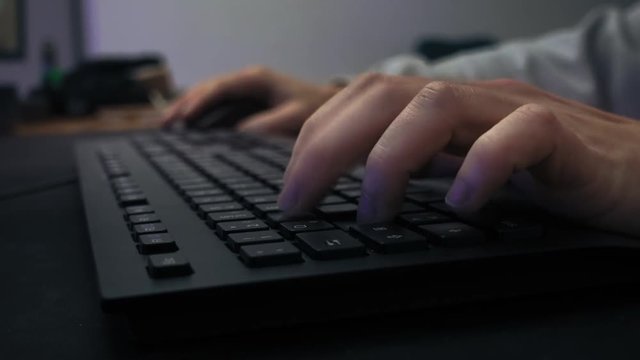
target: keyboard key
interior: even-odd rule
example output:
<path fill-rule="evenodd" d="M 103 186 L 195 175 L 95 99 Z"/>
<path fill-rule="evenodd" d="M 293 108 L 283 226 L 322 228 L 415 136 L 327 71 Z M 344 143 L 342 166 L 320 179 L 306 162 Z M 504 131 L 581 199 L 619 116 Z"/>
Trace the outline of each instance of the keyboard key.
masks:
<path fill-rule="evenodd" d="M 443 201 L 439 202 L 430 203 L 427 205 L 431 208 L 444 213 L 446 214 L 455 215 L 455 211 L 448 205 Z"/>
<path fill-rule="evenodd" d="M 177 251 L 178 247 L 169 234 L 165 233 L 158 233 L 154 234 L 140 235 L 137 247 L 141 254 L 152 254 L 169 253 Z"/>
<path fill-rule="evenodd" d="M 408 194 L 405 197 L 409 200 L 419 204 L 426 204 L 434 202 L 444 201 L 445 195 L 439 192 L 433 191 L 427 192 L 420 192 Z"/>
<path fill-rule="evenodd" d="M 236 194 L 239 196 L 244 197 L 248 197 L 262 195 L 267 195 L 274 194 L 274 192 L 272 189 L 264 187 L 258 187 L 250 189 L 238 190 L 237 189 Z"/>
<path fill-rule="evenodd" d="M 359 182 L 344 182 L 338 184 L 334 186 L 334 190 L 339 191 L 351 190 L 356 189 L 360 189 L 361 185 Z"/>
<path fill-rule="evenodd" d="M 419 234 L 397 225 L 393 224 L 368 224 L 366 225 L 356 225 L 351 228 L 354 234 L 377 251 L 384 253 L 392 253 L 416 250 L 424 250 L 428 248 L 428 243 L 425 237 Z"/>
<path fill-rule="evenodd" d="M 217 203 L 229 202 L 233 200 L 229 195 L 216 195 L 214 196 L 195 197 L 190 199 L 190 202 L 194 208 L 194 209 L 198 209 L 198 205 Z"/>
<path fill-rule="evenodd" d="M 149 223 L 156 222 L 160 221 L 159 217 L 155 214 L 153 213 L 149 213 L 151 214 L 145 214 L 133 215 L 129 216 L 129 219 L 128 219 L 130 223 L 135 225 L 136 224 Z"/>
<path fill-rule="evenodd" d="M 264 185 L 262 183 L 255 181 L 250 181 L 252 182 L 239 183 L 235 183 L 227 184 L 228 188 L 234 191 L 247 190 L 247 189 L 262 188 Z"/>
<path fill-rule="evenodd" d="M 243 209 L 242 205 L 236 202 L 223 202 L 225 203 L 205 204 L 198 206 L 198 210 L 199 214 L 203 217 L 208 213 L 215 212 L 230 211 L 237 210 L 241 210 Z"/>
<path fill-rule="evenodd" d="M 252 196 L 244 198 L 245 201 L 250 204 L 254 205 L 258 204 L 275 202 L 279 199 L 277 194 L 272 194 L 270 195 L 266 195 Z"/>
<path fill-rule="evenodd" d="M 191 197 L 212 196 L 217 195 L 221 195 L 225 193 L 220 189 L 214 188 L 209 188 L 211 189 L 200 190 L 196 190 L 186 191 L 184 196 Z"/>
<path fill-rule="evenodd" d="M 301 233 L 296 236 L 302 249 L 311 257 L 315 259 L 334 259 L 358 256 L 362 256 L 366 254 L 366 249 L 362 243 L 341 230 L 332 230 L 328 231 L 322 231 Z"/>
<path fill-rule="evenodd" d="M 207 222 L 211 225 L 215 225 L 215 223 L 227 221 L 233 221 L 253 219 L 256 217 L 250 212 L 245 210 L 238 210 L 240 211 L 221 212 L 209 213 L 207 217 Z"/>
<path fill-rule="evenodd" d="M 293 244 L 286 242 L 279 242 L 277 243 L 272 243 L 253 245 L 242 246 L 239 251 L 241 259 L 244 261 L 247 266 L 254 267 L 268 266 L 290 264 L 303 262 L 301 253 Z"/>
<path fill-rule="evenodd" d="M 258 204 L 255 206 L 255 210 L 261 215 L 267 214 L 268 213 L 279 212 L 281 211 L 277 203 L 273 202 L 274 203 L 268 203 Z"/>
<path fill-rule="evenodd" d="M 302 232 L 315 231 L 331 229 L 334 227 L 331 224 L 321 220 L 301 220 L 297 221 L 292 221 L 284 222 L 280 224 L 284 232 L 290 237 L 292 237 L 296 234 Z"/>
<path fill-rule="evenodd" d="M 473 227 L 463 223 L 455 222 L 448 223 L 425 225 L 420 226 L 421 231 L 426 233 L 430 242 L 445 247 L 458 247 L 471 246 L 485 242 L 485 238 L 483 232 Z"/>
<path fill-rule="evenodd" d="M 135 225 L 133 229 L 135 233 L 139 236 L 145 234 L 166 232 L 167 230 L 165 226 L 161 223 L 159 222 L 155 222 L 157 223 L 152 223 Z"/>
<path fill-rule="evenodd" d="M 124 195 L 119 197 L 118 200 L 121 206 L 126 207 L 136 205 L 140 205 L 147 204 L 147 200 L 145 195 L 141 194 L 134 194 L 130 195 Z"/>
<path fill-rule="evenodd" d="M 298 214 L 294 216 L 288 215 L 290 216 L 285 216 L 284 212 L 279 211 L 277 212 L 272 212 L 265 215 L 267 221 L 274 226 L 277 227 L 281 222 L 299 220 L 311 220 L 317 217 L 310 213 Z"/>
<path fill-rule="evenodd" d="M 228 234 L 238 232 L 252 231 L 261 230 L 267 230 L 268 226 L 264 222 L 260 220 L 241 220 L 243 221 L 221 222 L 216 224 L 216 230 L 220 236 L 224 238 Z"/>
<path fill-rule="evenodd" d="M 332 204 L 345 203 L 347 200 L 345 198 L 335 195 L 328 195 L 319 203 L 322 205 L 328 205 Z"/>
<path fill-rule="evenodd" d="M 153 213 L 154 211 L 152 207 L 148 205 L 142 205 L 138 206 L 131 206 L 124 208 L 126 215 L 145 214 L 149 213 Z"/>
<path fill-rule="evenodd" d="M 231 249 L 237 252 L 240 246 L 249 245 L 262 244 L 260 243 L 279 242 L 284 241 L 281 235 L 275 231 L 271 230 L 267 230 L 263 231 L 258 231 L 237 233 L 233 233 L 228 236 L 228 244 Z"/>
<path fill-rule="evenodd" d="M 525 219 L 517 218 L 502 218 L 493 225 L 493 229 L 496 233 L 499 239 L 504 240 L 526 240 L 539 238 L 544 235 L 544 227 L 541 223 Z"/>
<path fill-rule="evenodd" d="M 174 253 L 175 254 L 149 255 L 147 263 L 147 270 L 150 276 L 154 278 L 160 278 L 178 276 L 184 276 L 194 273 L 187 259 L 178 254 Z"/>
<path fill-rule="evenodd" d="M 356 204 L 348 203 L 339 204 L 323 205 L 317 207 L 317 211 L 322 215 L 327 218 L 332 219 L 355 219 L 358 207 Z"/>
<path fill-rule="evenodd" d="M 404 202 L 400 210 L 400 213 L 407 213 L 422 212 L 426 211 L 426 208 L 417 205 L 413 203 L 408 202 Z"/>
<path fill-rule="evenodd" d="M 361 189 L 351 189 L 353 190 L 349 190 L 341 191 L 340 194 L 348 198 L 353 199 L 359 198 L 361 195 Z"/>
<path fill-rule="evenodd" d="M 420 225 L 440 223 L 453 221 L 450 217 L 438 212 L 422 212 L 416 213 L 404 214 L 400 216 L 400 220 L 405 223 L 412 225 Z"/>
<path fill-rule="evenodd" d="M 187 185 L 179 187 L 179 191 L 182 193 L 185 193 L 189 191 L 203 190 L 216 189 L 212 184 L 208 183 L 204 183 L 200 184 L 197 184 Z"/>

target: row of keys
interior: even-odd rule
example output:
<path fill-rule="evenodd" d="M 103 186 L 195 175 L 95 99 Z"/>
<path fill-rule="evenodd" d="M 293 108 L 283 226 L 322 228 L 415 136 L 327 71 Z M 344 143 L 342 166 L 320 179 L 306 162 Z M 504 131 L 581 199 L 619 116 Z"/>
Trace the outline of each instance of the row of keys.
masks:
<path fill-rule="evenodd" d="M 179 253 L 177 244 L 171 237 L 157 214 L 149 204 L 145 195 L 117 154 L 104 148 L 99 154 L 103 166 L 111 184 L 112 190 L 124 212 L 124 218 L 132 234 L 137 250 L 147 257 L 147 271 L 151 277 L 157 278 L 188 275 L 193 272 L 189 262 Z"/>

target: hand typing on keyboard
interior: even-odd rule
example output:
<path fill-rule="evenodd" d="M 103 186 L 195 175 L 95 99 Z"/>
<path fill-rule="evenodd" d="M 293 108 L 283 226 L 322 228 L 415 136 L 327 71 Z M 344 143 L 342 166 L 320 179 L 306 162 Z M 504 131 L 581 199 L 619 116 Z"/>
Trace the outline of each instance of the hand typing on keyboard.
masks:
<path fill-rule="evenodd" d="M 640 160 L 640 127 L 635 121 L 556 96 L 525 84 L 507 80 L 460 83 L 432 81 L 426 78 L 390 76 L 375 74 L 362 75 L 341 91 L 336 88 L 311 85 L 262 68 L 251 68 L 203 83 L 178 100 L 167 113 L 166 121 L 193 116 L 208 105 L 226 97 L 243 96 L 266 100 L 274 106 L 271 110 L 253 116 L 240 124 L 239 129 L 292 134 L 300 133 L 285 176 L 285 185 L 280 197 L 280 206 L 289 213 L 305 212 L 314 207 L 341 174 L 366 158 L 366 170 L 358 212 L 358 221 L 370 223 L 391 220 L 403 204 L 403 193 L 410 176 L 416 173 L 427 175 L 457 175 L 447 197 L 448 204 L 460 212 L 473 211 L 482 206 L 495 190 L 508 183 L 551 212 L 570 217 L 601 228 L 640 235 L 640 225 L 629 219 L 639 210 L 640 190 L 635 184 Z"/>
<path fill-rule="evenodd" d="M 340 90 L 335 86 L 321 86 L 307 83 L 261 67 L 251 67 L 240 71 L 206 81 L 195 87 L 189 91 L 168 109 L 163 120 L 167 123 L 179 120 L 187 121 L 200 115 L 207 108 L 225 100 L 237 98 L 247 98 L 266 102 L 270 107 L 266 110 L 242 120 L 237 126 L 239 130 L 268 132 L 289 135 L 296 135 L 305 120 L 326 101 Z"/>

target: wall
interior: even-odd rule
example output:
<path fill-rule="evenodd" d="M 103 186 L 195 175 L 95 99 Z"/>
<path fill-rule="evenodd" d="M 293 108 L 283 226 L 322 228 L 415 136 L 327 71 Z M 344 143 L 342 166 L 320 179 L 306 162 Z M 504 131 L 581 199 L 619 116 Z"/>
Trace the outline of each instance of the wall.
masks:
<path fill-rule="evenodd" d="M 40 48 L 45 41 L 51 41 L 57 46 L 59 64 L 64 68 L 70 68 L 74 62 L 74 53 L 71 14 L 72 0 L 26 0 L 27 42 L 25 58 L 17 60 L 0 60 L 0 83 L 9 83 L 16 84 L 23 96 L 40 82 Z"/>
<path fill-rule="evenodd" d="M 310 79 L 321 80 L 333 75 L 360 71 L 373 62 L 390 55 L 409 51 L 417 38 L 426 35 L 444 34 L 453 36 L 477 33 L 486 33 L 503 39 L 531 35 L 578 21 L 588 9 L 603 2 L 599 0 L 547 0 L 525 1 L 501 0 L 235 0 L 87 0 L 87 49 L 93 54 L 158 51 L 166 55 L 179 85 L 189 85 L 210 75 L 236 69 L 248 64 L 261 63 Z M 618 0 L 617 3 L 629 3 L 631 0 Z"/>

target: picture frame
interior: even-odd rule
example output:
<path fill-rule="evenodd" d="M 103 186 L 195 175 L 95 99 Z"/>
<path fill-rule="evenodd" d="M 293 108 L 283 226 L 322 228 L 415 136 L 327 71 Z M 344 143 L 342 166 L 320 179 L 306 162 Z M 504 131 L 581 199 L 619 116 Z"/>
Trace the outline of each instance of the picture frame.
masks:
<path fill-rule="evenodd" d="M 26 36 L 25 31 L 26 27 L 25 8 L 25 4 L 26 0 L 0 0 L 0 61 L 9 60 L 17 60 L 25 57 L 25 50 L 26 46 L 25 42 Z"/>

